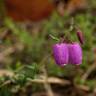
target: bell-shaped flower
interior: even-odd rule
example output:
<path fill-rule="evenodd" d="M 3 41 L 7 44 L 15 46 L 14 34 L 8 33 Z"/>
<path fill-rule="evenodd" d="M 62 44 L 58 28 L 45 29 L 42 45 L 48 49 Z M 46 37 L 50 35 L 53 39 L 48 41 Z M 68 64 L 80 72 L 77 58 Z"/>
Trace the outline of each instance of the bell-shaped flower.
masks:
<path fill-rule="evenodd" d="M 71 43 L 73 44 L 68 44 L 69 56 L 69 64 L 74 64 L 78 65 L 82 63 L 82 50 L 80 45 L 78 44 L 80 43 Z"/>
<path fill-rule="evenodd" d="M 59 66 L 63 66 L 67 64 L 68 64 L 69 56 L 68 48 L 68 44 L 64 43 L 57 43 L 59 44 L 54 44 L 53 47 L 53 53 L 56 64 L 61 65 Z"/>

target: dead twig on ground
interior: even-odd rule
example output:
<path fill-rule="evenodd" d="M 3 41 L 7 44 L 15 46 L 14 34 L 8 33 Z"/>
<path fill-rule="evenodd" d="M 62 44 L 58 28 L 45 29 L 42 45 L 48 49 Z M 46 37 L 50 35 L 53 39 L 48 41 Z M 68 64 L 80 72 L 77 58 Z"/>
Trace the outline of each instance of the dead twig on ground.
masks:
<path fill-rule="evenodd" d="M 89 66 L 88 70 L 84 73 L 86 74 L 82 74 L 84 75 L 81 77 L 82 82 L 84 83 L 93 70 L 96 69 L 96 63 L 92 64 L 94 65 Z"/>
<path fill-rule="evenodd" d="M 95 54 L 94 53 L 95 57 L 94 55 L 95 59 L 94 57 L 94 63 L 90 66 L 89 67 L 87 71 L 86 70 L 85 75 L 84 73 L 82 77 L 81 78 L 82 82 L 84 83 L 93 70 L 95 70 L 96 68 L 96 52 L 94 52 Z"/>
<path fill-rule="evenodd" d="M 47 92 L 48 96 L 54 96 L 54 94 L 50 85 L 50 83 L 48 83 L 48 77 L 46 67 L 46 65 L 44 65 L 43 70 L 42 68 L 44 75 L 45 79 L 44 77 L 45 83 L 44 81 L 44 86 Z"/>
<path fill-rule="evenodd" d="M 5 60 L 6 56 L 7 56 L 13 53 L 17 50 L 19 50 L 19 51 L 23 49 L 24 46 L 20 43 L 16 44 L 18 43 L 14 44 L 14 45 L 7 48 L 3 51 L 0 53 L 0 62 L 3 62 Z"/>

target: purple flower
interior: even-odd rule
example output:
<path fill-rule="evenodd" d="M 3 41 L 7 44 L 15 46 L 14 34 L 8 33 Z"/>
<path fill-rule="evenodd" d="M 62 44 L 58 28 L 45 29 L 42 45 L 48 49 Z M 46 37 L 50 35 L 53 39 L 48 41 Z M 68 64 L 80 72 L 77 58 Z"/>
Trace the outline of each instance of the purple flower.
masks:
<path fill-rule="evenodd" d="M 65 43 L 58 43 L 60 44 L 55 44 L 53 47 L 53 53 L 56 64 L 61 65 L 59 66 L 63 66 L 67 64 L 68 64 L 68 60 L 69 56 L 68 51 L 68 45 Z"/>
<path fill-rule="evenodd" d="M 78 65 L 82 63 L 82 50 L 80 45 L 78 44 L 80 43 L 71 43 L 73 44 L 68 44 L 69 56 L 69 64 L 77 64 Z"/>

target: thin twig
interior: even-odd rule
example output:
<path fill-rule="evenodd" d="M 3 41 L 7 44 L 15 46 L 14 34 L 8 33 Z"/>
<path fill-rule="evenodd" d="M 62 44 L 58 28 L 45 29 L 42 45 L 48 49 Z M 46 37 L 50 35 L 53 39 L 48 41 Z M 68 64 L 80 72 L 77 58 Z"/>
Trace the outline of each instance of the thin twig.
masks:
<path fill-rule="evenodd" d="M 44 86 L 47 92 L 48 96 L 54 96 L 54 94 L 50 85 L 48 82 L 48 77 L 46 67 L 46 65 L 44 65 L 43 70 L 45 78 L 44 77 L 45 83 L 44 81 Z"/>
<path fill-rule="evenodd" d="M 91 66 L 90 65 L 88 69 L 82 77 L 81 78 L 83 79 L 81 79 L 83 82 L 83 84 L 94 69 L 95 71 L 96 67 L 96 53 L 93 55 L 95 55 L 94 62 Z"/>
<path fill-rule="evenodd" d="M 87 92 L 90 91 L 90 87 L 89 86 L 81 85 L 76 85 L 76 88 L 80 89 Z"/>
<path fill-rule="evenodd" d="M 11 77 L 14 76 L 14 73 L 11 71 L 6 70 L 2 69 L 0 69 L 0 77 L 7 76 Z"/>
<path fill-rule="evenodd" d="M 6 57 L 7 56 L 13 53 L 17 50 L 22 50 L 24 46 L 20 43 L 16 44 L 18 43 L 14 44 L 15 45 L 11 46 L 0 53 L 0 62 L 4 61 Z"/>
<path fill-rule="evenodd" d="M 54 77 L 48 77 L 47 83 L 48 82 L 49 84 L 53 84 L 66 85 L 70 85 L 71 84 L 70 81 L 58 78 Z M 29 81 L 33 83 L 45 83 L 45 80 L 43 79 L 32 79 L 28 78 L 28 82 Z M 44 76 L 43 78 L 45 78 Z"/>
<path fill-rule="evenodd" d="M 5 38 L 8 33 L 8 29 L 1 29 L 0 31 L 2 31 L 0 34 L 0 38 L 1 40 Z"/>
<path fill-rule="evenodd" d="M 4 82 L 4 83 L 0 85 L 0 88 L 7 85 L 11 83 L 11 80 L 8 80 Z"/>
<path fill-rule="evenodd" d="M 94 64 L 90 66 L 89 67 L 88 69 L 82 77 L 82 79 L 81 79 L 83 82 L 84 83 L 93 70 L 96 68 L 96 63 L 92 63 Z"/>

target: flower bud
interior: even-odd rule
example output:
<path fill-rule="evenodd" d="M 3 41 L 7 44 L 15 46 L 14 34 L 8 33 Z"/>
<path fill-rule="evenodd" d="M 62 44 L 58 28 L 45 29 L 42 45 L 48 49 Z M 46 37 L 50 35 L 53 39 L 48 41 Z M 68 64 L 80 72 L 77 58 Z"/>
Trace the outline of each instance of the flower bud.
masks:
<path fill-rule="evenodd" d="M 82 45 L 83 43 L 84 45 L 84 40 L 83 33 L 81 31 L 77 31 L 77 35 L 78 39 Z"/>
<path fill-rule="evenodd" d="M 73 44 L 68 44 L 69 54 L 69 64 L 74 64 L 78 65 L 82 63 L 82 50 L 80 45 L 78 44 L 80 43 L 71 43 Z"/>
<path fill-rule="evenodd" d="M 61 65 L 59 66 L 63 66 L 67 64 L 68 64 L 68 60 L 69 56 L 68 51 L 68 45 L 65 43 L 61 43 L 53 45 L 53 53 L 56 64 Z"/>

